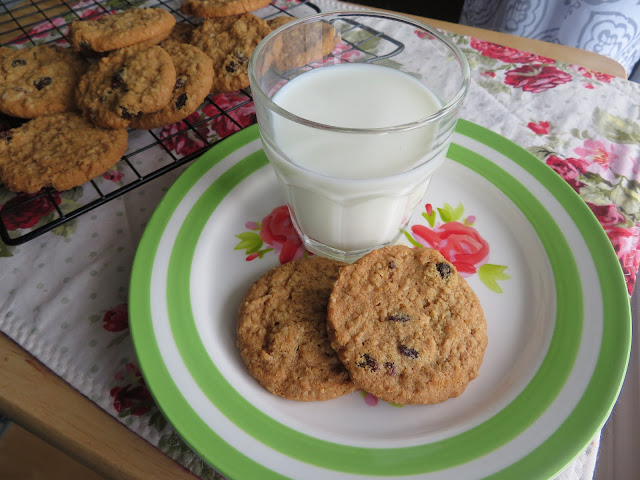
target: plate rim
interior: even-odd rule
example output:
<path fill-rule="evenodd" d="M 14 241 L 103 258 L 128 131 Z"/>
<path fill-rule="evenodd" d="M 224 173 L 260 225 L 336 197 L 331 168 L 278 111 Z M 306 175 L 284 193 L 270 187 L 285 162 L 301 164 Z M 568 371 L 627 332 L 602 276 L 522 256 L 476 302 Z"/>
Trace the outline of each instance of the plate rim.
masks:
<path fill-rule="evenodd" d="M 586 218 L 580 217 L 580 222 L 596 222 L 601 232 L 600 236 L 596 234 L 592 237 L 593 232 L 587 232 L 590 238 L 595 238 L 593 241 L 602 243 L 603 236 L 610 248 L 609 257 L 613 256 L 617 269 L 618 276 L 624 286 L 622 271 L 609 240 L 595 217 L 584 203 L 583 201 L 564 180 L 553 172 L 543 163 L 528 152 L 512 142 L 503 137 L 480 126 L 464 120 L 460 120 L 456 131 L 466 136 L 484 143 L 492 149 L 502 153 L 510 159 L 515 161 L 515 156 L 519 161 L 525 163 L 521 166 L 527 171 L 531 171 L 528 167 L 535 168 L 542 167 L 544 169 L 545 180 L 549 182 L 553 178 L 557 185 L 553 185 L 553 189 L 547 187 L 547 183 L 542 183 L 555 197 L 559 195 L 563 198 L 558 198 L 559 203 L 564 206 L 565 202 L 561 200 L 566 197 L 571 198 L 574 203 L 576 197 L 583 207 L 581 212 L 577 214 L 585 215 L 584 209 L 592 216 Z M 202 173 L 209 170 L 219 161 L 240 147 L 259 137 L 256 124 L 254 126 L 237 133 L 221 142 L 205 154 L 190 167 L 171 188 L 156 210 L 143 235 L 140 245 L 146 245 L 150 242 L 149 237 L 161 226 L 160 232 L 162 233 L 167 222 L 180 200 L 187 193 L 180 190 L 183 183 L 190 187 L 193 182 L 190 183 L 190 179 L 199 178 Z M 142 274 L 140 270 L 145 256 L 140 246 L 135 258 L 131 284 L 130 301 L 131 330 L 134 343 L 140 359 L 140 364 L 143 374 L 148 375 L 151 367 L 145 364 L 139 351 L 145 348 L 141 339 L 144 335 L 144 332 L 140 331 L 142 328 L 140 323 L 133 320 L 136 316 L 140 318 L 140 307 L 138 300 L 145 296 L 140 294 L 142 288 L 140 284 L 137 280 Z M 587 434 L 582 449 L 586 446 L 593 436 L 602 425 L 608 416 L 621 387 L 624 376 L 623 371 L 617 388 L 615 382 L 609 387 L 610 395 L 601 402 L 605 405 L 600 406 L 600 412 L 603 408 L 608 412 L 604 415 L 597 415 L 598 419 L 598 425 L 594 430 L 592 424 L 588 429 L 591 433 Z M 627 338 L 630 347 L 630 309 L 626 289 L 623 289 L 628 311 L 625 316 L 628 316 L 628 322 L 620 322 L 618 323 L 628 324 L 628 328 L 623 328 L 622 336 Z M 561 428 L 559 427 L 540 447 L 527 455 L 519 462 L 515 463 L 503 471 L 511 470 L 514 466 L 524 461 L 545 445 L 549 439 L 556 435 Z M 553 470 L 560 471 L 575 455 L 570 458 L 563 460 L 560 466 L 557 461 L 555 466 L 551 466 L 547 465 L 547 471 Z M 576 224 L 586 242 L 585 232 L 581 230 L 581 225 L 575 218 L 574 212 L 567 210 Z M 163 406 L 167 400 L 166 398 L 161 401 L 157 397 L 158 405 L 166 416 L 165 408 Z M 586 390 L 570 416 L 574 414 L 586 396 L 587 392 Z M 160 351 L 156 347 L 155 351 L 148 352 L 151 356 L 154 354 L 161 358 Z M 628 360 L 628 351 L 625 360 L 618 363 L 623 364 L 625 371 Z M 602 352 L 602 345 L 596 366 L 596 369 L 601 362 Z M 587 388 L 591 387 L 594 380 L 596 371 L 595 370 Z M 242 457 L 242 461 L 245 462 L 249 459 L 242 452 L 238 452 Z M 235 451 L 235 449 L 227 444 L 221 437 L 218 437 L 226 446 Z M 598 276 L 603 279 L 601 269 L 598 269 Z M 148 299 L 150 294 L 148 289 L 141 294 L 146 294 Z M 609 260 L 605 266 L 609 266 L 608 271 L 610 272 L 611 268 Z M 617 375 L 611 375 L 609 371 L 609 378 L 617 378 Z M 607 285 L 619 284 L 621 282 L 611 282 Z M 152 386 L 149 384 L 152 394 L 154 394 Z M 176 387 L 176 392 L 183 396 Z M 598 263 L 594 257 L 593 261 L 598 265 Z M 573 371 L 573 365 L 569 370 L 569 372 Z M 575 454 L 580 454 L 580 448 Z M 162 216 L 156 212 L 163 212 Z M 589 252 L 593 251 L 590 245 Z M 192 410 L 190 413 L 197 416 Z M 225 454 L 225 458 L 231 458 Z M 604 342 L 604 331 L 603 333 L 603 344 Z M 616 292 L 622 289 L 617 288 Z M 607 323 L 605 318 L 603 323 Z M 531 471 L 528 467 L 527 472 Z M 548 174 L 552 173 L 553 177 Z M 601 289 L 605 286 L 601 285 Z"/>

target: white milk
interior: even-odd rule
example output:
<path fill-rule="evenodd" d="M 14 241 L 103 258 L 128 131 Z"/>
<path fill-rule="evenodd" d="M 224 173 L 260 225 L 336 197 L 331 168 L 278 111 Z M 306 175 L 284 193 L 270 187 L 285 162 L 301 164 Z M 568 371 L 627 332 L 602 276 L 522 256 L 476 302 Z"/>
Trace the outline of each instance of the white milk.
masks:
<path fill-rule="evenodd" d="M 303 233 L 311 239 L 339 250 L 348 251 L 372 248 L 394 240 L 425 192 L 432 173 L 441 164 L 445 150 L 439 138 L 434 152 L 434 139 L 439 124 L 431 124 L 400 133 L 370 134 L 337 132 L 333 130 L 310 127 L 273 114 L 271 135 L 263 135 L 265 150 L 285 187 L 288 202 L 294 211 L 295 219 Z M 328 125 L 352 128 L 386 128 L 418 121 L 438 111 L 443 106 L 424 85 L 411 76 L 388 67 L 366 64 L 342 64 L 312 70 L 297 77 L 279 90 L 273 98 L 273 102 L 301 118 Z"/>

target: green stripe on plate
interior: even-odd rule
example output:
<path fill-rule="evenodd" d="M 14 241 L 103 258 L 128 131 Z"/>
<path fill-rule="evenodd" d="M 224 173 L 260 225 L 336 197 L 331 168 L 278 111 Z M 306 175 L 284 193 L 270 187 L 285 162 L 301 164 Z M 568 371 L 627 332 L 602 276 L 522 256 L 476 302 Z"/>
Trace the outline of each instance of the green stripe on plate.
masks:
<path fill-rule="evenodd" d="M 255 438 L 288 456 L 332 470 L 372 475 L 402 475 L 424 473 L 455 466 L 483 455 L 499 447 L 523 431 L 547 408 L 563 385 L 572 368 L 580 342 L 582 319 L 582 294 L 581 288 L 575 288 L 579 276 L 573 255 L 562 233 L 551 216 L 525 187 L 499 167 L 479 155 L 454 145 L 451 150 L 453 158 L 478 172 L 506 194 L 520 209 L 535 229 L 547 251 L 554 272 L 557 296 L 558 314 L 550 347 L 541 367 L 525 390 L 508 406 L 486 422 L 468 431 L 444 440 L 414 447 L 382 449 L 351 447 L 319 440 L 282 425 L 263 413 L 236 392 L 212 363 L 197 333 L 189 301 L 189 274 L 198 237 L 218 204 L 234 186 L 228 179 L 236 179 L 238 185 L 246 175 L 262 167 L 266 160 L 261 151 L 232 167 L 204 193 L 183 223 L 170 258 L 167 288 L 172 294 L 167 300 L 172 331 L 182 357 L 194 379 L 210 401 L 234 423 Z M 208 428 L 203 422 L 187 421 L 177 412 L 166 412 L 169 419 L 184 438 L 210 462 L 231 475 L 242 477 L 247 473 L 203 440 Z M 257 127 L 252 127 L 240 133 L 243 145 L 258 137 Z M 163 397 L 164 385 L 149 383 L 157 398 Z M 544 184 L 556 174 L 547 169 L 537 178 Z M 267 478 L 274 474 L 265 468 L 261 478 Z M 147 356 L 144 347 L 140 347 L 141 360 Z M 539 163 L 535 158 L 527 154 L 531 163 Z M 536 465 L 532 471 L 539 471 L 545 466 Z M 146 328 L 151 328 L 150 319 L 146 319 Z M 157 356 L 148 366 L 160 360 Z M 150 282 L 148 271 L 144 281 Z M 171 382 L 171 378 L 163 378 L 165 383 Z"/>
<path fill-rule="evenodd" d="M 182 174 L 161 201 L 145 230 L 137 250 L 132 270 L 129 298 L 130 330 L 142 372 L 156 403 L 173 426 L 202 424 L 202 420 L 196 413 L 174 383 L 159 350 L 152 323 L 151 306 L 151 275 L 160 240 L 172 214 L 194 184 L 213 167 L 226 157 L 253 140 L 253 136 L 241 135 L 233 135 L 216 145 L 215 150 L 207 152 L 206 156 L 201 157 Z M 206 427 L 194 430 L 188 437 L 182 436 L 192 447 L 205 445 L 232 465 L 234 475 L 238 474 L 246 478 L 260 478 L 264 471 L 264 467 L 235 449 L 214 432 Z M 221 464 L 218 469 L 222 474 L 230 475 L 229 471 Z M 286 478 L 272 473 L 269 478 L 279 479 Z"/>
<path fill-rule="evenodd" d="M 501 136 L 468 121 L 460 120 L 457 129 L 459 133 L 475 139 L 508 157 L 541 181 L 563 206 L 576 224 L 588 247 L 596 267 L 602 293 L 604 324 L 600 350 L 593 375 L 581 399 L 568 418 L 547 441 L 524 458 L 492 477 L 496 479 L 524 478 L 534 471 L 540 471 L 542 476 L 549 478 L 560 472 L 575 456 L 579 455 L 603 426 L 613 407 L 621 389 L 628 363 L 631 345 L 631 316 L 629 300 L 622 270 L 610 241 L 597 219 L 576 192 L 559 176 L 540 161 L 532 161 L 532 156 L 517 145 Z M 574 447 L 567 452 L 568 444 Z"/>

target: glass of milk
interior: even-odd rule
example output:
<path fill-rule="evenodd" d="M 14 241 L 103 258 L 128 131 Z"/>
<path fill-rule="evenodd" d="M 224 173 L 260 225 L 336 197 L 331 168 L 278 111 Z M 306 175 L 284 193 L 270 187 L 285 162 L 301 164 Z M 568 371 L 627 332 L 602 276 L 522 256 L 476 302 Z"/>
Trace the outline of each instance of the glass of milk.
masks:
<path fill-rule="evenodd" d="M 433 28 L 400 15 L 369 11 L 351 11 L 321 14 L 286 23 L 264 39 L 255 50 L 249 63 L 249 75 L 263 147 L 283 187 L 293 222 L 308 251 L 350 263 L 370 251 L 398 240 L 414 209 L 423 202 L 431 178 L 443 161 L 469 84 L 469 66 L 465 57 L 453 43 Z"/>

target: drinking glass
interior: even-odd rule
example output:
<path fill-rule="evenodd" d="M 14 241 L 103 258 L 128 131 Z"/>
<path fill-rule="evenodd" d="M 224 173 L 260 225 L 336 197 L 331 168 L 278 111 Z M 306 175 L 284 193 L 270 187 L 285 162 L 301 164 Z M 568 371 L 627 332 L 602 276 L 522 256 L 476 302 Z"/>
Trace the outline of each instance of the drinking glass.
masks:
<path fill-rule="evenodd" d="M 293 223 L 309 252 L 351 263 L 371 250 L 397 241 L 416 207 L 422 201 L 432 176 L 444 160 L 469 83 L 469 65 L 464 55 L 449 39 L 430 26 L 396 14 L 368 11 L 346 11 L 325 13 L 288 22 L 267 36 L 254 51 L 249 64 L 249 75 L 263 147 L 283 188 Z"/>

